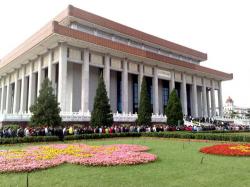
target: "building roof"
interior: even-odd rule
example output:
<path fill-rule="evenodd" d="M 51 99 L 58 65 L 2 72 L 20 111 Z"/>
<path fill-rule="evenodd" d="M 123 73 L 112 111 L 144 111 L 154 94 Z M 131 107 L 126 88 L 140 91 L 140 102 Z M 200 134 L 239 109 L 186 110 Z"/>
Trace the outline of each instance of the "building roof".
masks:
<path fill-rule="evenodd" d="M 207 54 L 187 47 L 183 46 L 167 40 L 151 35 L 135 29 L 116 22 L 110 20 L 94 14 L 83 10 L 72 6 L 73 5 L 69 5 L 67 9 L 60 13 L 55 19 L 56 21 L 61 22 L 67 17 L 70 16 L 75 17 L 100 26 L 110 29 L 129 36 L 155 44 L 167 48 L 172 51 L 186 55 L 195 58 L 199 59 L 201 61 L 207 60 Z"/>
<path fill-rule="evenodd" d="M 155 53 L 147 51 L 123 44 L 112 41 L 107 39 L 92 35 L 64 26 L 62 22 L 67 18 L 74 17 L 86 20 L 95 24 L 98 24 L 104 27 L 109 28 L 128 35 L 131 35 L 137 38 L 157 44 L 175 51 L 179 51 L 180 53 L 190 55 L 194 57 L 206 60 L 207 56 L 206 54 L 197 51 L 162 39 L 156 37 L 128 27 L 93 14 L 87 12 L 74 7 L 71 5 L 54 19 L 58 21 L 53 21 L 49 23 L 37 32 L 23 43 L 2 59 L 0 64 L 0 68 L 6 67 L 10 63 L 11 63 L 27 52 L 34 49 L 36 47 L 42 42 L 52 37 L 59 36 L 67 37 L 97 45 L 107 48 L 136 56 L 153 60 L 165 62 L 169 64 L 191 70 L 195 72 L 200 72 L 213 75 L 218 76 L 220 80 L 229 80 L 233 78 L 233 74 L 229 74 L 202 66 L 197 64 L 189 63 L 169 57 L 165 56 Z"/>

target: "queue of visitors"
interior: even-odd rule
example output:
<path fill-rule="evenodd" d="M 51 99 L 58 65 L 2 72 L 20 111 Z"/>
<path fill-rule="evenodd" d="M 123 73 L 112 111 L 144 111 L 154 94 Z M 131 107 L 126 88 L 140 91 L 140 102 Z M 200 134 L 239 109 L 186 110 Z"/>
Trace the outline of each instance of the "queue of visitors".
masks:
<path fill-rule="evenodd" d="M 0 138 L 17 137 L 40 136 L 63 136 L 70 135 L 91 134 L 93 133 L 106 134 L 132 132 L 136 133 L 143 132 L 152 132 L 175 131 L 191 131 L 195 132 L 216 130 L 221 131 L 228 131 L 249 130 L 248 126 L 244 126 L 229 124 L 216 124 L 204 125 L 196 124 L 198 125 L 189 126 L 185 125 L 183 126 L 179 126 L 175 127 L 167 125 L 157 125 L 147 126 L 125 125 L 115 125 L 111 127 L 98 127 L 74 125 L 70 125 L 62 127 L 58 127 L 54 128 L 45 126 L 43 127 L 19 127 L 15 128 L 6 126 L 0 130 Z"/>
<path fill-rule="evenodd" d="M 96 128 L 89 126 L 67 126 L 54 128 L 45 126 L 46 127 L 26 127 L 24 128 L 20 127 L 16 129 L 9 127 L 1 129 L 0 130 L 0 137 L 9 137 L 40 136 L 47 136 L 58 135 L 61 131 L 63 134 L 63 136 L 70 135 L 90 134 L 95 133 L 100 133 L 104 134 L 113 133 L 136 132 L 158 132 L 168 130 L 168 126 L 159 125 L 155 125 L 151 127 L 150 126 L 146 126 L 120 125 L 121 126 L 103 127 L 96 127 Z"/>

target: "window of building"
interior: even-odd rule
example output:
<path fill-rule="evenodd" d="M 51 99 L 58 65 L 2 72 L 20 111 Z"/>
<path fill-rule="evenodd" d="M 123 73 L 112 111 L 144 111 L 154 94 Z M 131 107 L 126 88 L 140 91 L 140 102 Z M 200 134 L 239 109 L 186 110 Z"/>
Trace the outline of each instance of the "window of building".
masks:
<path fill-rule="evenodd" d="M 97 35 L 103 38 L 105 38 L 111 40 L 112 38 L 112 34 L 105 32 L 101 30 L 97 30 Z"/>
<path fill-rule="evenodd" d="M 163 85 L 162 94 L 162 98 L 163 108 L 163 112 L 165 112 L 165 109 L 168 103 L 169 95 L 169 81 L 163 80 L 162 81 Z"/>
<path fill-rule="evenodd" d="M 150 77 L 146 77 L 147 87 L 147 89 L 150 101 L 151 105 L 151 112 L 153 112 L 153 91 L 152 82 L 152 78 Z"/>
<path fill-rule="evenodd" d="M 103 76 L 103 68 L 98 68 L 99 72 L 99 78 L 102 74 Z"/>
<path fill-rule="evenodd" d="M 34 76 L 35 82 L 35 88 L 34 91 L 35 89 L 34 93 L 34 97 L 36 100 L 37 96 L 38 82 L 38 73 L 37 72 L 32 76 Z"/>
<path fill-rule="evenodd" d="M 120 113 L 122 113 L 122 83 L 121 76 L 121 72 L 117 72 L 117 111 Z"/>
<path fill-rule="evenodd" d="M 67 48 L 67 58 L 69 58 L 70 54 L 70 50 L 71 49 Z"/>
<path fill-rule="evenodd" d="M 44 71 L 44 78 L 48 78 L 48 68 L 45 68 Z"/>
<path fill-rule="evenodd" d="M 164 87 L 163 88 L 163 105 L 166 106 L 168 101 L 168 88 Z"/>
<path fill-rule="evenodd" d="M 133 113 L 137 113 L 138 111 L 138 76 L 136 75 L 132 75 L 133 86 L 132 90 L 133 88 Z"/>
<path fill-rule="evenodd" d="M 130 45 L 134 47 L 148 51 L 155 53 L 158 53 L 160 49 L 153 46 L 137 42 L 137 41 L 121 36 L 106 32 L 105 31 L 94 28 L 89 27 L 85 25 L 83 25 L 76 23 L 72 23 L 70 27 L 92 35 L 96 35 L 103 38 L 121 43 L 126 45 Z M 196 60 L 182 55 L 161 49 L 160 50 L 160 51 L 162 55 L 177 59 L 185 61 L 189 63 L 199 64 L 199 61 Z"/>
<path fill-rule="evenodd" d="M 178 97 L 180 98 L 180 93 L 181 87 L 181 83 L 177 82 L 175 82 L 175 88 L 177 92 Z"/>
<path fill-rule="evenodd" d="M 187 84 L 186 86 L 187 100 L 187 112 L 188 116 L 191 116 L 191 93 L 190 95 L 191 89 L 191 85 Z"/>
<path fill-rule="evenodd" d="M 91 62 L 91 53 L 89 53 L 89 62 Z"/>
<path fill-rule="evenodd" d="M 11 110 L 10 112 L 13 113 L 13 109 L 14 95 L 15 89 L 15 85 L 13 82 L 11 85 L 11 102 L 10 100 L 11 104 L 10 102 Z"/>

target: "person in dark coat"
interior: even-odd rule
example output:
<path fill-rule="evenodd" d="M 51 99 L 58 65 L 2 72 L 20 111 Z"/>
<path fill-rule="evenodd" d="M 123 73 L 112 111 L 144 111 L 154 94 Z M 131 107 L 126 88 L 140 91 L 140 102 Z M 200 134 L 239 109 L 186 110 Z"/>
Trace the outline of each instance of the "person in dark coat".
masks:
<path fill-rule="evenodd" d="M 57 133 L 60 141 L 64 141 L 64 135 L 62 127 L 61 126 L 57 129 Z"/>

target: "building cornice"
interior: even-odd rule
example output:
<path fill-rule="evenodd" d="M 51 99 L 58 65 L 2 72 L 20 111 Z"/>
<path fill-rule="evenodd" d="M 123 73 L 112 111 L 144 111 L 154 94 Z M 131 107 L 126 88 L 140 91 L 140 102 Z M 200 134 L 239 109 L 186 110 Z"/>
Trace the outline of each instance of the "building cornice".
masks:
<path fill-rule="evenodd" d="M 203 61 L 207 60 L 207 54 L 187 47 L 180 45 L 175 43 L 143 32 L 132 28 L 122 24 L 116 22 L 105 18 L 94 14 L 75 7 L 71 5 L 68 6 L 68 7 L 57 16 L 55 18 L 56 21 L 61 22 L 67 18 L 70 17 L 74 17 L 100 26 L 105 28 L 110 29 L 125 35 L 139 39 L 145 41 L 164 47 L 174 52 L 192 57 L 201 61 Z"/>

